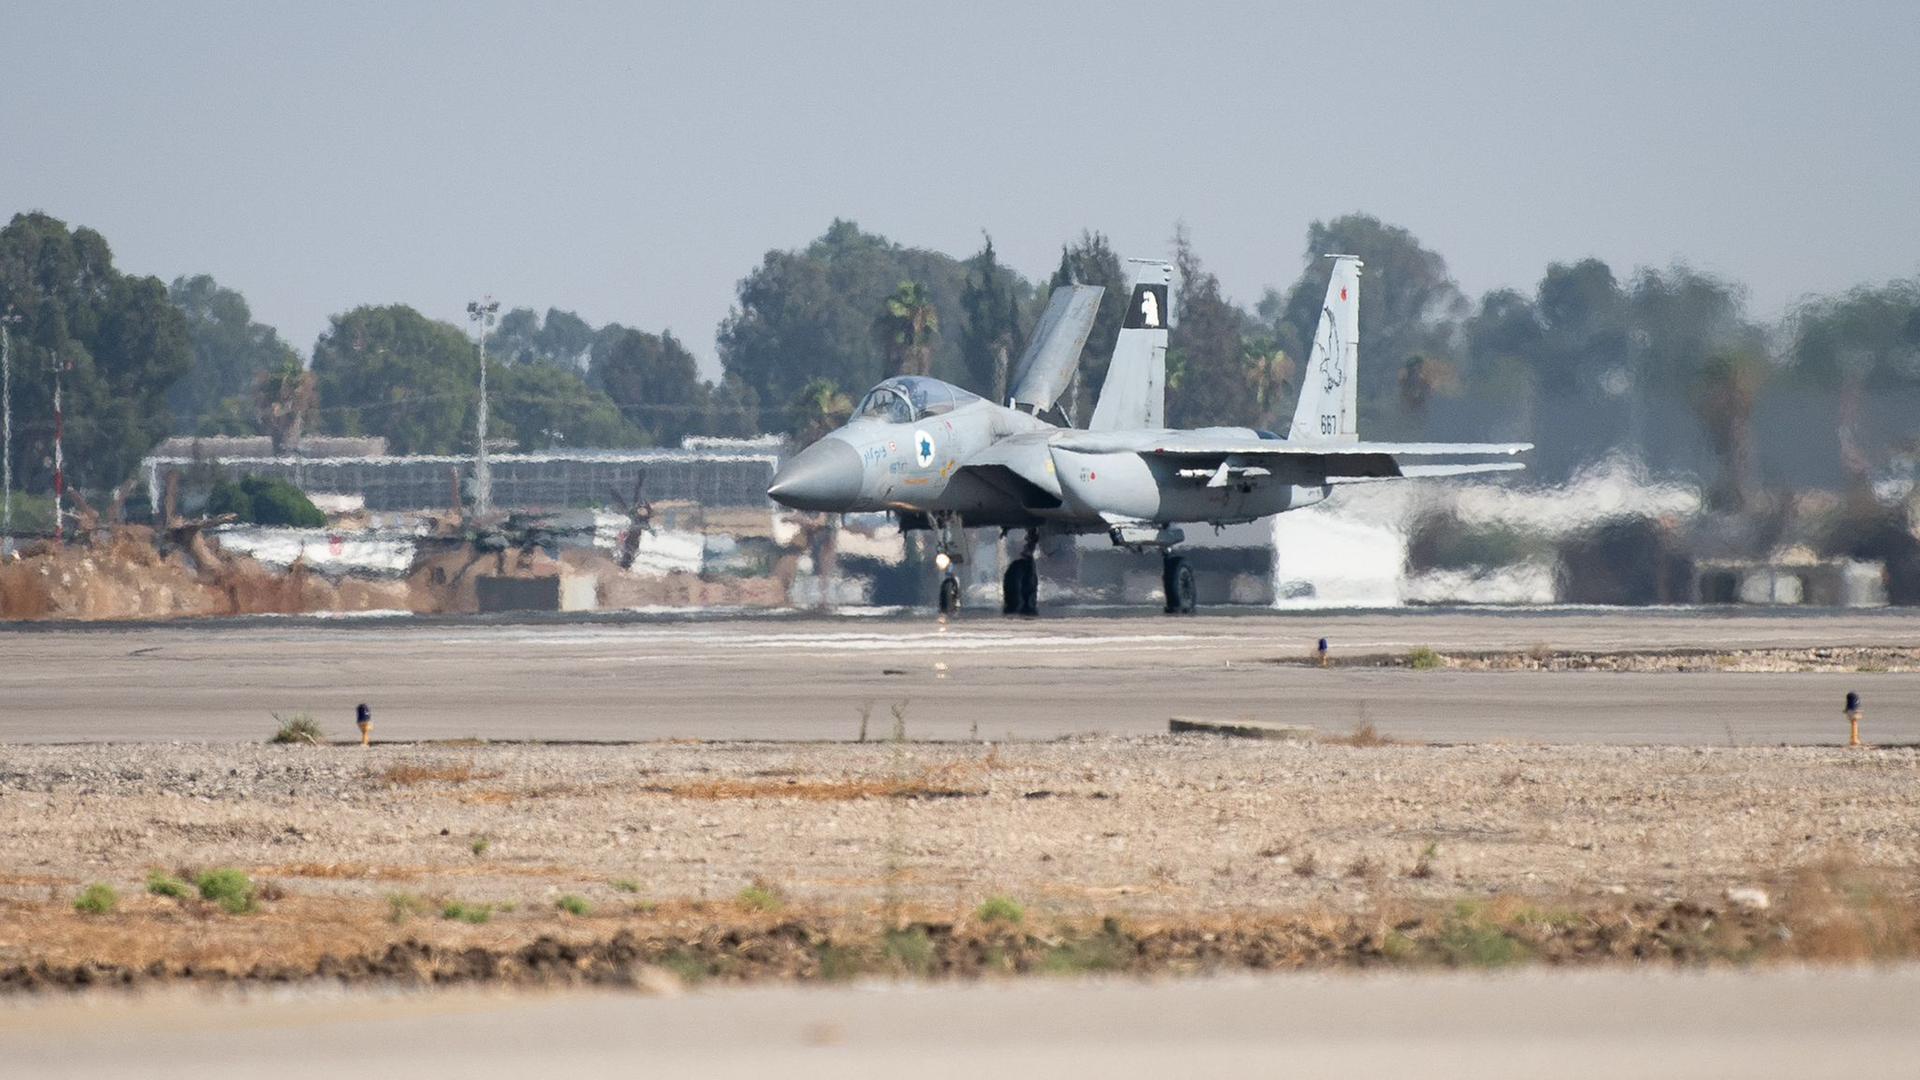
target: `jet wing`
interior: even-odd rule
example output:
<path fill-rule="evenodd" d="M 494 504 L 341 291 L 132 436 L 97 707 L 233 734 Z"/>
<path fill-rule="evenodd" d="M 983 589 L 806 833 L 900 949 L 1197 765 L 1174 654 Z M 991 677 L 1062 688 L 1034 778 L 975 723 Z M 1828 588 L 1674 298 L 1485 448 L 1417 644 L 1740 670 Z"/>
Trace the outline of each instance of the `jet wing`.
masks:
<path fill-rule="evenodd" d="M 1234 429 L 1196 429 L 1188 430 L 1085 431 L 1073 430 L 1054 433 L 1051 442 L 1055 447 L 1081 453 L 1126 453 L 1205 456 L 1248 455 L 1274 455 L 1288 457 L 1336 457 L 1378 455 L 1398 457 L 1509 456 L 1533 449 L 1531 443 L 1400 443 L 1366 442 L 1327 443 L 1259 438 Z"/>
<path fill-rule="evenodd" d="M 957 471 L 972 475 L 1015 498 L 1022 505 L 1032 507 L 1057 507 L 1061 501 L 1061 493 L 1057 478 L 1052 468 L 1045 431 L 1004 437 L 967 458 Z"/>
<path fill-rule="evenodd" d="M 1350 483 L 1368 480 L 1446 476 L 1522 469 L 1525 465 L 1515 462 L 1444 464 L 1405 464 L 1404 458 L 1510 456 L 1533 448 L 1528 443 L 1446 443 L 1322 442 L 1263 439 L 1239 429 L 1198 429 L 1107 432 L 1064 431 L 1052 435 L 1051 446 L 1077 453 L 1128 453 L 1176 459 L 1194 476 L 1211 476 L 1210 486 L 1223 485 L 1234 472 L 1267 471 L 1261 463 L 1292 463 L 1313 468 L 1330 483 Z"/>
<path fill-rule="evenodd" d="M 1076 370 L 1079 357 L 1092 328 L 1104 290 L 1101 286 L 1075 285 L 1057 287 L 1016 364 L 1009 384 L 1012 402 L 1030 412 L 1038 413 L 1050 408 L 1067 388 Z"/>

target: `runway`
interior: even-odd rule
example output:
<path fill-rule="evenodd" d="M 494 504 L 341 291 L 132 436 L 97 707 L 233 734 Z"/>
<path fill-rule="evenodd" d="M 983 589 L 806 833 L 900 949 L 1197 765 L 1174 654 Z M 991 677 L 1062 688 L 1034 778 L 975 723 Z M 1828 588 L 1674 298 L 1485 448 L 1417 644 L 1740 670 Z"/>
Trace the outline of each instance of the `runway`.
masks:
<path fill-rule="evenodd" d="M 1920 1042 L 1908 1014 L 1920 977 L 1907 968 L 1824 972 L 1777 970 L 1683 974 L 1622 971 L 1472 976 L 1237 977 L 1154 983 L 1032 980 L 999 984 L 719 990 L 672 998 L 569 994 L 540 997 L 297 994 L 237 1001 L 223 997 L 145 1000 L 103 1008 L 100 1000 L 32 1002 L 0 1010 L 0 1044 L 20 1074 L 51 1078 L 135 1074 L 158 1078 L 266 1071 L 283 1078 L 382 1075 L 676 1074 L 721 1077 L 889 1075 L 946 1076 L 1390 1075 L 1434 1077 L 1873 1077 L 1907 1075 Z"/>
<path fill-rule="evenodd" d="M 872 737 L 891 733 L 896 705 L 913 739 L 1040 739 L 1085 733 L 1160 734 L 1172 715 L 1260 718 L 1344 731 L 1365 720 L 1394 738 L 1436 742 L 1755 744 L 1844 742 L 1841 699 L 1851 689 L 1865 696 L 1868 737 L 1887 742 L 1920 742 L 1920 677 L 1908 674 L 1499 672 L 1307 667 L 1274 661 L 1303 657 L 1323 635 L 1337 657 L 1411 650 L 1648 649 L 1920 644 L 1920 612 L 1735 613 L 1664 610 L 1217 614 L 1186 618 L 1128 615 L 1011 621 L 972 612 L 944 627 L 931 615 L 553 620 L 522 622 L 268 619 L 133 626 L 10 627 L 0 631 L 0 742 L 257 741 L 273 730 L 272 713 L 311 712 L 335 738 L 351 738 L 354 705 L 372 705 L 377 739 L 852 739 L 868 702 Z"/>

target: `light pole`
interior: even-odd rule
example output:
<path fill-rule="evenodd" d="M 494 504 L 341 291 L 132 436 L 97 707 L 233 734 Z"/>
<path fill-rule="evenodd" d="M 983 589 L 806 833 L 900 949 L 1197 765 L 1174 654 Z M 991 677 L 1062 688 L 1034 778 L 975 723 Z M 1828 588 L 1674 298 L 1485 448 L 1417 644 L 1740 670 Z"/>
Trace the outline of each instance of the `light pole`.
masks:
<path fill-rule="evenodd" d="M 483 516 L 491 512 L 491 480 L 487 444 L 488 405 L 486 364 L 484 347 L 487 330 L 496 320 L 499 302 L 488 296 L 479 301 L 470 301 L 467 307 L 469 318 L 478 326 L 479 382 L 479 403 L 477 417 L 477 448 L 474 479 L 475 485 L 475 516 Z"/>
<path fill-rule="evenodd" d="M 5 314 L 0 316 L 0 557 L 10 553 L 13 543 L 11 441 L 11 376 L 9 346 L 9 333 L 11 326 L 22 321 L 22 316 L 14 312 L 10 304 Z"/>

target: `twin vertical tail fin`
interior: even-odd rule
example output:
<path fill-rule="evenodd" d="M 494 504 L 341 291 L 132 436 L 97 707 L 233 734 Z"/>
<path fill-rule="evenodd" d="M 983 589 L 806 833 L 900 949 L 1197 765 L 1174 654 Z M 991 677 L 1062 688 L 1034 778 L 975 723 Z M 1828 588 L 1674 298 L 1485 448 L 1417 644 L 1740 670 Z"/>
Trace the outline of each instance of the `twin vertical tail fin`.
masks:
<path fill-rule="evenodd" d="M 1164 427 L 1165 407 L 1166 355 L 1171 305 L 1172 264 L 1164 261 L 1129 260 L 1133 270 L 1127 307 L 1097 403 L 1088 423 L 1088 430 L 1123 430 Z"/>
<path fill-rule="evenodd" d="M 1334 265 L 1308 362 L 1301 373 L 1301 391 L 1288 439 L 1302 442 L 1357 443 L 1357 356 L 1359 280 L 1363 263 L 1357 256 L 1333 254 Z"/>

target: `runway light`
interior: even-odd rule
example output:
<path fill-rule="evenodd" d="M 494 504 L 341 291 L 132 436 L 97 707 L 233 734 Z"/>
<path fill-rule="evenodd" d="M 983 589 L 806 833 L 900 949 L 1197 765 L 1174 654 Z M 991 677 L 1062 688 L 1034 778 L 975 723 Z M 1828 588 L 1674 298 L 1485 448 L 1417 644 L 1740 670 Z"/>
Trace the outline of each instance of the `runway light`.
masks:
<path fill-rule="evenodd" d="M 936 554 L 934 561 L 937 569 L 944 573 L 951 565 L 952 560 L 948 554 L 944 552 L 940 552 Z"/>
<path fill-rule="evenodd" d="M 366 746 L 370 745 L 370 735 L 372 724 L 370 707 L 364 703 L 360 703 L 356 708 L 356 722 L 361 734 L 361 745 Z"/>
<path fill-rule="evenodd" d="M 1862 746 L 1859 729 L 1861 714 L 1860 698 L 1858 692 L 1850 691 L 1846 693 L 1844 710 L 1850 724 L 1850 737 L 1849 746 L 1854 747 Z"/>

